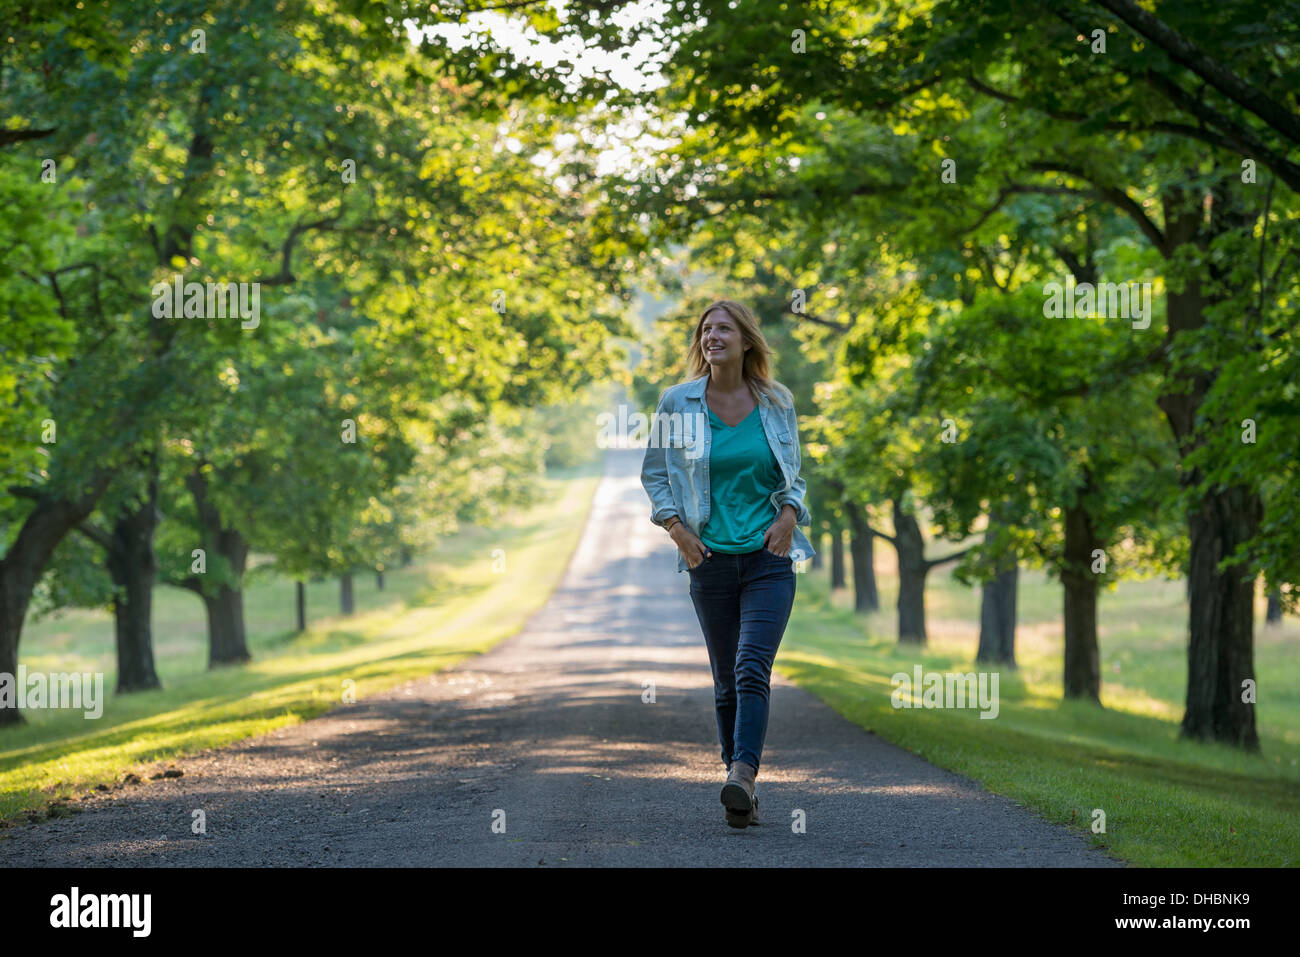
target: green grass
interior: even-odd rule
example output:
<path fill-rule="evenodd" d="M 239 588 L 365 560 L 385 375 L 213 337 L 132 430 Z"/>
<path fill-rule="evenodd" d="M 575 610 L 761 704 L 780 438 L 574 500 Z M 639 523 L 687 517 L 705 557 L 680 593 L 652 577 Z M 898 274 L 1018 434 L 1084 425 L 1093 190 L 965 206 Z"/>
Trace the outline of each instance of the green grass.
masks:
<path fill-rule="evenodd" d="M 599 462 L 557 473 L 545 481 L 545 501 L 507 516 L 494 529 L 471 527 L 406 568 L 387 571 L 382 592 L 371 574 L 355 576 L 356 613 L 338 618 L 338 581 L 308 585 L 309 630 L 295 635 L 293 582 L 277 578 L 250 585 L 244 592 L 251 663 L 208 671 L 204 612 L 197 597 L 171 588 L 156 589 L 154 617 L 155 659 L 163 690 L 115 696 L 116 662 L 111 619 L 101 612 L 73 611 L 28 626 L 21 644 L 21 661 L 31 671 L 104 671 L 107 701 L 101 718 L 88 721 L 81 712 L 41 709 L 25 712 L 27 725 L 0 731 L 0 823 L 31 815 L 67 813 L 62 800 L 133 772 L 146 776 L 149 764 L 296 724 L 341 705 L 345 679 L 353 680 L 357 698 L 445 669 L 515 633 L 549 597 L 578 542 L 603 465 Z M 493 549 L 504 549 L 505 572 L 493 571 Z"/>
<path fill-rule="evenodd" d="M 1257 724 L 1263 754 L 1252 756 L 1226 746 L 1178 740 L 1186 677 L 1186 605 L 1183 583 L 1160 580 L 1124 583 L 1101 597 L 1099 632 L 1103 708 L 1062 698 L 1061 588 L 1041 573 L 1021 571 L 1015 669 L 1000 671 L 998 717 L 981 720 L 978 709 L 894 709 L 891 676 L 921 663 L 924 671 L 979 672 L 974 662 L 978 634 L 979 592 L 952 580 L 943 568 L 931 573 L 927 595 L 927 647 L 900 650 L 896 638 L 897 577 L 891 549 L 877 548 L 876 563 L 882 610 L 865 616 L 854 614 L 849 590 L 830 591 L 827 568 L 799 575 L 799 596 L 776 663 L 777 670 L 818 696 L 846 718 L 946 769 L 969 776 L 1051 821 L 1074 828 L 1115 857 L 1143 866 L 1295 866 L 1300 860 L 1300 626 L 1290 618 L 1279 628 L 1263 628 L 1263 598 L 1259 599 L 1255 651 L 1259 690 Z M 1106 834 L 1092 834 L 1093 809 L 1105 812 Z"/>

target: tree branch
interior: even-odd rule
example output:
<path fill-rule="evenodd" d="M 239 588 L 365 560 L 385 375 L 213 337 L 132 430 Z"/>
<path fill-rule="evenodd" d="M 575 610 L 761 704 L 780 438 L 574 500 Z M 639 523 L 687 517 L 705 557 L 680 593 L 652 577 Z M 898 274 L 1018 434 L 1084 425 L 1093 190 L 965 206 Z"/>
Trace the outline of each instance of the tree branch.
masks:
<path fill-rule="evenodd" d="M 1080 123 L 1087 121 L 1089 117 L 1085 114 L 1053 109 L 1034 103 L 1024 104 L 1023 98 L 996 89 L 969 73 L 965 78 L 968 85 L 977 91 L 1009 104 L 1024 105 L 1054 119 Z M 1164 132 L 1192 137 L 1204 138 L 1206 132 L 1192 125 L 1170 121 L 1158 120 L 1145 123 L 1111 121 L 1101 124 L 1100 129 L 1123 132 Z M 1215 140 L 1210 140 L 1218 145 L 1225 145 Z"/>
<path fill-rule="evenodd" d="M 1142 80 L 1162 94 L 1180 109 L 1202 122 L 1219 128 L 1223 132 L 1216 137 L 1205 131 L 1199 130 L 1193 135 L 1197 138 L 1244 155 L 1257 155 L 1296 192 L 1300 192 L 1300 166 L 1277 154 L 1249 130 L 1215 110 L 1158 71 L 1146 70 L 1139 76 Z"/>
<path fill-rule="evenodd" d="M 295 224 L 290 230 L 281 250 L 280 272 L 268 277 L 260 278 L 256 281 L 266 286 L 287 285 L 297 281 L 291 270 L 291 262 L 294 246 L 299 236 L 306 232 L 318 229 L 324 231 L 332 230 L 342 216 L 318 220 L 313 222 Z"/>
<path fill-rule="evenodd" d="M 1082 260 L 1067 247 L 1063 245 L 1053 245 L 1053 250 L 1066 265 L 1075 279 L 1077 283 L 1095 283 L 1095 270 L 1090 263 L 1086 263 Z"/>
<path fill-rule="evenodd" d="M 1127 195 L 1126 191 L 1110 185 L 1097 183 L 1087 173 L 1071 164 L 1054 160 L 1031 162 L 1028 168 L 1040 172 L 1065 174 L 1094 184 L 1101 198 L 1109 202 L 1132 219 L 1152 242 L 1160 253 L 1167 258 L 1169 254 L 1166 237 L 1157 225 L 1147 217 L 1140 204 Z"/>
<path fill-rule="evenodd" d="M 824 326 L 835 330 L 841 333 L 846 332 L 854 327 L 852 323 L 840 323 L 807 313 L 798 313 L 794 311 L 791 305 L 787 305 L 782 314 L 788 314 L 810 322 Z"/>
<path fill-rule="evenodd" d="M 893 536 L 884 533 L 867 524 L 866 526 L 873 535 L 882 538 L 897 547 L 897 539 Z"/>
<path fill-rule="evenodd" d="M 1266 292 L 1266 279 L 1264 266 L 1269 218 L 1275 181 L 1275 177 L 1271 175 L 1263 207 L 1262 216 L 1261 237 L 1258 254 L 1257 269 L 1257 274 L 1260 286 L 1258 299 L 1255 311 L 1255 317 L 1257 322 L 1262 319 Z"/>
<path fill-rule="evenodd" d="M 201 597 L 203 596 L 200 580 L 197 576 L 191 576 L 183 578 L 179 578 L 165 575 L 160 575 L 157 583 L 174 587 L 190 591 Z"/>
<path fill-rule="evenodd" d="M 945 557 L 927 560 L 923 561 L 927 570 L 938 565 L 946 563 L 960 558 L 978 547 L 973 545 Z"/>
<path fill-rule="evenodd" d="M 42 138 L 49 136 L 56 132 L 55 127 L 50 129 L 0 130 L 0 147 L 23 141 Z"/>
<path fill-rule="evenodd" d="M 1216 147 L 1247 155 L 1257 156 L 1295 191 L 1300 192 L 1300 166 L 1274 151 L 1252 133 L 1181 88 L 1164 74 L 1151 70 L 1138 74 L 1128 70 L 1120 70 L 1124 74 L 1146 83 L 1159 91 L 1179 109 L 1216 129 L 1164 120 L 1141 123 L 1114 121 L 1103 123 L 1100 129 L 1124 132 L 1161 132 L 1196 139 Z M 964 79 L 972 89 L 1008 104 L 1023 104 L 1022 98 L 998 90 L 969 73 Z M 1089 118 L 1083 114 L 1050 109 L 1030 102 L 1027 106 L 1052 118 L 1073 122 L 1084 122 Z M 1054 11 L 1074 28 L 1080 29 L 1059 11 Z"/>
<path fill-rule="evenodd" d="M 1271 127 L 1296 144 L 1300 144 L 1300 123 L 1291 111 L 1248 83 L 1207 55 L 1198 47 L 1159 19 L 1130 0 L 1095 0 L 1099 5 L 1111 11 L 1135 31 L 1164 50 L 1173 61 L 1189 69 L 1225 96 L 1266 122 Z"/>
<path fill-rule="evenodd" d="M 86 537 L 96 544 L 100 545 L 106 551 L 111 550 L 112 545 L 110 537 L 106 532 L 94 525 L 88 521 L 85 521 L 76 526 L 76 530 L 80 532 Z"/>
<path fill-rule="evenodd" d="M 1103 198 L 1096 190 L 1081 190 L 1069 187 L 1039 186 L 1029 184 L 1013 183 L 1000 188 L 998 196 L 993 204 L 971 226 L 961 229 L 957 235 L 963 235 L 977 229 L 1004 204 L 1011 195 L 1018 194 L 1075 195 L 1087 198 L 1099 199 Z"/>

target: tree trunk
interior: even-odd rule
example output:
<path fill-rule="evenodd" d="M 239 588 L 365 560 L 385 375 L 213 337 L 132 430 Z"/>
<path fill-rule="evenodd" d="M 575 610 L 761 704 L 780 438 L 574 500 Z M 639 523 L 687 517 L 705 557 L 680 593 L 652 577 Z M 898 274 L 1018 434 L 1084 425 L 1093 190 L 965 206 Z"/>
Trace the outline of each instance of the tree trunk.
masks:
<path fill-rule="evenodd" d="M 916 516 L 904 512 L 896 498 L 892 505 L 899 573 L 898 622 L 899 642 L 924 645 L 926 638 L 924 595 L 926 579 L 931 566 L 924 558 L 924 540 Z"/>
<path fill-rule="evenodd" d="M 879 610 L 879 601 L 874 566 L 874 534 L 860 506 L 855 502 L 846 502 L 841 504 L 848 516 L 850 525 L 850 552 L 852 556 L 855 594 L 855 610 L 864 613 Z"/>
<path fill-rule="evenodd" d="M 1102 546 L 1096 539 L 1091 520 L 1083 504 L 1084 494 L 1081 490 L 1075 505 L 1067 507 L 1064 512 L 1064 559 L 1060 575 L 1064 591 L 1064 697 L 1069 698 L 1088 698 L 1100 706 L 1100 673 L 1097 631 L 1097 577 L 1092 571 L 1093 551 Z"/>
<path fill-rule="evenodd" d="M 297 631 L 300 633 L 306 631 L 306 606 L 305 583 L 300 580 L 295 582 L 296 614 Z"/>
<path fill-rule="evenodd" d="M 376 585 L 378 591 L 384 591 L 384 573 L 382 569 L 376 570 Z"/>
<path fill-rule="evenodd" d="M 412 564 L 413 556 L 411 549 L 406 546 L 401 546 L 401 567 L 408 567 Z"/>
<path fill-rule="evenodd" d="M 823 547 L 824 541 L 824 532 L 819 528 L 814 528 L 812 532 L 810 539 L 813 545 L 814 553 L 810 563 L 810 569 L 816 571 L 824 567 Z"/>
<path fill-rule="evenodd" d="M 1239 563 L 1217 571 L 1216 563 L 1256 535 L 1263 513 L 1262 499 L 1254 489 L 1243 486 L 1226 487 L 1209 485 L 1188 515 L 1190 556 L 1188 582 L 1190 608 L 1186 708 L 1180 731 L 1183 737 L 1228 743 L 1250 751 L 1259 751 L 1253 702 L 1243 702 L 1244 684 L 1255 680 L 1253 664 L 1253 625 L 1254 577 Z M 1257 212 L 1245 209 L 1227 176 L 1212 186 L 1213 206 L 1208 218 L 1201 193 L 1189 196 L 1184 186 L 1168 186 L 1161 198 L 1166 212 L 1166 255 L 1173 255 L 1184 245 L 1195 244 L 1213 279 L 1228 280 L 1207 254 L 1214 235 L 1250 224 Z M 1191 366 L 1171 379 L 1169 389 L 1158 399 L 1184 459 L 1202 443 L 1198 430 L 1220 427 L 1221 423 L 1201 421 L 1201 410 L 1218 370 Z M 1206 324 L 1205 309 L 1210 303 L 1195 277 L 1180 290 L 1167 292 L 1167 343 L 1176 344 L 1180 334 L 1201 329 Z M 1200 470 L 1184 466 L 1180 478 L 1186 488 L 1200 486 L 1204 477 Z"/>
<path fill-rule="evenodd" d="M 1280 591 L 1276 588 L 1268 591 L 1267 598 L 1266 623 L 1272 625 L 1280 623 L 1283 617 L 1283 612 Z"/>
<path fill-rule="evenodd" d="M 215 595 L 202 594 L 208 618 L 209 632 L 209 668 L 248 661 L 252 658 L 247 649 L 241 590 L 221 585 Z"/>
<path fill-rule="evenodd" d="M 846 582 L 842 527 L 834 521 L 831 525 L 831 589 L 845 587 Z"/>
<path fill-rule="evenodd" d="M 975 652 L 975 662 L 993 662 L 1015 668 L 1015 596 L 1021 575 L 1021 567 L 1014 563 L 998 573 L 994 580 L 985 582 L 980 593 L 979 620 L 979 648 Z"/>
<path fill-rule="evenodd" d="M 113 606 L 118 664 L 117 693 L 124 693 L 162 687 L 155 669 L 151 630 L 152 600 L 157 568 L 154 546 L 154 536 L 160 516 L 157 509 L 158 479 L 155 471 L 147 479 L 145 501 L 123 509 L 118 515 L 109 535 L 106 563 L 115 587 Z"/>
<path fill-rule="evenodd" d="M 1254 579 L 1245 564 L 1229 565 L 1222 573 L 1215 570 L 1216 562 L 1256 535 L 1263 512 L 1261 499 L 1252 490 L 1236 486 L 1205 496 L 1190 518 L 1191 600 L 1188 689 L 1181 734 L 1194 739 L 1220 741 L 1258 752 L 1259 747 L 1253 702 L 1242 702 L 1246 682 L 1255 680 L 1253 661 L 1253 627 Z"/>
<path fill-rule="evenodd" d="M 351 572 L 341 575 L 340 580 L 340 602 L 341 614 L 347 616 L 353 614 L 355 608 L 353 588 L 353 578 Z"/>
<path fill-rule="evenodd" d="M 35 585 L 59 542 L 91 513 L 108 486 L 112 473 L 105 470 L 94 474 L 88 486 L 70 499 L 34 495 L 36 505 L 24 520 L 13 543 L 0 561 L 0 673 L 17 675 L 19 645 L 22 629 Z M 0 706 L 0 726 L 23 723 L 23 718 L 15 701 L 13 706 Z"/>
<path fill-rule="evenodd" d="M 207 552 L 225 557 L 232 574 L 234 584 L 200 585 L 197 589 L 207 609 L 209 629 L 209 668 L 248 661 L 252 658 L 247 648 L 242 600 L 242 581 L 246 566 L 248 551 L 247 544 L 238 530 L 224 527 L 219 511 L 209 495 L 207 480 L 201 469 L 196 468 L 185 479 L 194 499 L 198 516 L 201 538 Z"/>
<path fill-rule="evenodd" d="M 1015 666 L 1014 654 L 1018 584 L 1018 564 L 1013 561 L 1000 570 L 994 579 L 982 584 L 980 628 L 976 661 Z"/>

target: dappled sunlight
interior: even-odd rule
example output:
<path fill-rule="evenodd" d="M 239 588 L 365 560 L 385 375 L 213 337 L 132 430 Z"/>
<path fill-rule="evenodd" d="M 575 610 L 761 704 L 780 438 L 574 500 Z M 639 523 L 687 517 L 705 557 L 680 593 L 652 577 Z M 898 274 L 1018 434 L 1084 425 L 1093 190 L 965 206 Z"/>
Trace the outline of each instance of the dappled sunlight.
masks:
<path fill-rule="evenodd" d="M 778 652 L 778 660 L 785 664 L 792 664 L 797 662 L 821 667 L 838 669 L 843 667 L 843 663 L 830 656 L 799 650 L 794 650 L 782 648 Z"/>
<path fill-rule="evenodd" d="M 1146 717 L 1151 717 L 1177 724 L 1181 720 L 1183 709 L 1182 705 L 1153 698 L 1142 689 L 1135 689 L 1113 682 L 1108 682 L 1103 685 L 1102 700 L 1103 707 L 1118 712 Z"/>
<path fill-rule="evenodd" d="M 953 796 L 954 788 L 941 785 L 914 783 L 914 784 L 871 786 L 862 789 L 867 793 L 896 797 L 926 797 L 945 798 Z"/>
<path fill-rule="evenodd" d="M 403 610 L 393 597 L 404 579 L 445 577 L 449 565 L 436 559 L 390 573 L 390 592 L 366 592 L 358 586 L 358 613 L 320 619 L 300 636 L 278 631 L 270 648 L 250 635 L 255 658 L 241 667 L 206 670 L 206 656 L 189 647 L 182 656 L 169 657 L 169 644 L 160 643 L 156 650 L 165 689 L 108 698 L 103 718 L 91 723 L 55 712 L 41 713 L 9 735 L 15 746 L 0 752 L 0 776 L 8 796 L 0 799 L 0 815 L 42 800 L 33 791 L 59 781 L 54 791 L 63 795 L 85 784 L 113 778 L 118 768 L 225 744 L 292 725 L 341 705 L 342 677 L 354 679 L 358 699 L 455 663 L 513 632 L 542 603 L 558 572 L 552 557 L 565 541 L 576 542 L 582 530 L 581 507 L 599 485 L 595 474 L 553 486 L 564 495 L 533 507 L 532 542 L 515 543 L 516 531 L 493 531 L 490 541 L 511 547 L 513 575 L 493 574 L 489 559 L 473 563 L 468 585 L 444 606 Z M 101 657 L 82 656 L 82 670 L 108 670 L 106 688 L 111 688 L 113 645 L 100 631 Z M 160 592 L 160 604 L 202 608 L 190 595 Z M 102 629 L 103 613 L 83 612 L 69 619 Z M 23 658 L 30 667 L 54 667 L 49 654 Z M 255 583 L 248 588 L 250 607 L 261 603 L 255 596 L 271 585 Z M 200 644 L 206 640 L 201 625 L 194 630 Z M 59 659 L 59 670 L 69 670 L 68 658 Z"/>
<path fill-rule="evenodd" d="M 999 717 L 982 721 L 975 709 L 892 709 L 889 676 L 919 663 L 928 671 L 988 671 L 974 660 L 978 637 L 978 591 L 932 575 L 927 593 L 927 641 L 924 646 L 898 644 L 896 637 L 896 579 L 879 576 L 882 609 L 868 615 L 854 614 L 849 590 L 828 594 L 825 566 L 800 581 L 810 601 L 797 607 L 779 660 L 790 664 L 790 675 L 855 720 L 947 768 L 976 777 L 993 790 L 1026 789 L 1043 809 L 1075 806 L 1081 789 L 1105 786 L 1111 823 L 1139 821 L 1149 833 L 1166 833 L 1171 794 L 1179 795 L 1189 823 L 1210 820 L 1242 829 L 1253 819 L 1270 835 L 1251 844 L 1255 857 L 1279 861 L 1275 833 L 1295 829 L 1278 823 L 1277 812 L 1294 811 L 1300 787 L 1300 735 L 1292 722 L 1300 697 L 1288 691 L 1297 663 L 1290 637 L 1300 638 L 1300 623 L 1288 617 L 1276 631 L 1257 626 L 1256 669 L 1276 689 L 1262 702 L 1258 722 L 1264 753 L 1262 758 L 1226 746 L 1187 741 L 1179 737 L 1186 689 L 1186 602 L 1182 582 L 1127 582 L 1101 596 L 1099 632 L 1102 707 L 1064 698 L 1060 584 L 1046 579 L 1021 583 L 1020 604 L 1040 607 L 1044 616 L 1035 622 L 1022 615 L 1016 629 L 1016 669 L 1001 670 Z M 1200 859 L 1183 841 L 1171 841 L 1173 860 Z M 1205 856 L 1219 862 L 1234 860 L 1235 852 L 1228 848 Z M 954 602 L 953 589 L 966 592 Z"/>

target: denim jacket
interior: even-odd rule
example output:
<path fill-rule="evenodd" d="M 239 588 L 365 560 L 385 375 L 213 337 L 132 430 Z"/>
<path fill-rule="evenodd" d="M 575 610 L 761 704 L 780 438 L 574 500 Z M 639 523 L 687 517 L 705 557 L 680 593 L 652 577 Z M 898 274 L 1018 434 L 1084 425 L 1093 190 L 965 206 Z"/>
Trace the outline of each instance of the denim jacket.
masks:
<path fill-rule="evenodd" d="M 709 378 L 708 374 L 668 388 L 661 396 L 651 427 L 640 478 L 651 502 L 651 521 L 662 527 L 674 513 L 697 535 L 709 518 L 711 507 L 708 465 L 710 459 L 711 435 L 705 393 Z M 770 497 L 776 519 L 787 502 L 797 511 L 789 556 L 794 562 L 810 558 L 816 553 L 799 526 L 811 524 L 811 517 L 803 501 L 807 482 L 800 476 L 801 454 L 795 409 L 784 409 L 763 391 L 758 402 L 762 427 L 779 466 L 784 482 Z M 686 559 L 678 550 L 677 572 L 688 570 Z"/>

